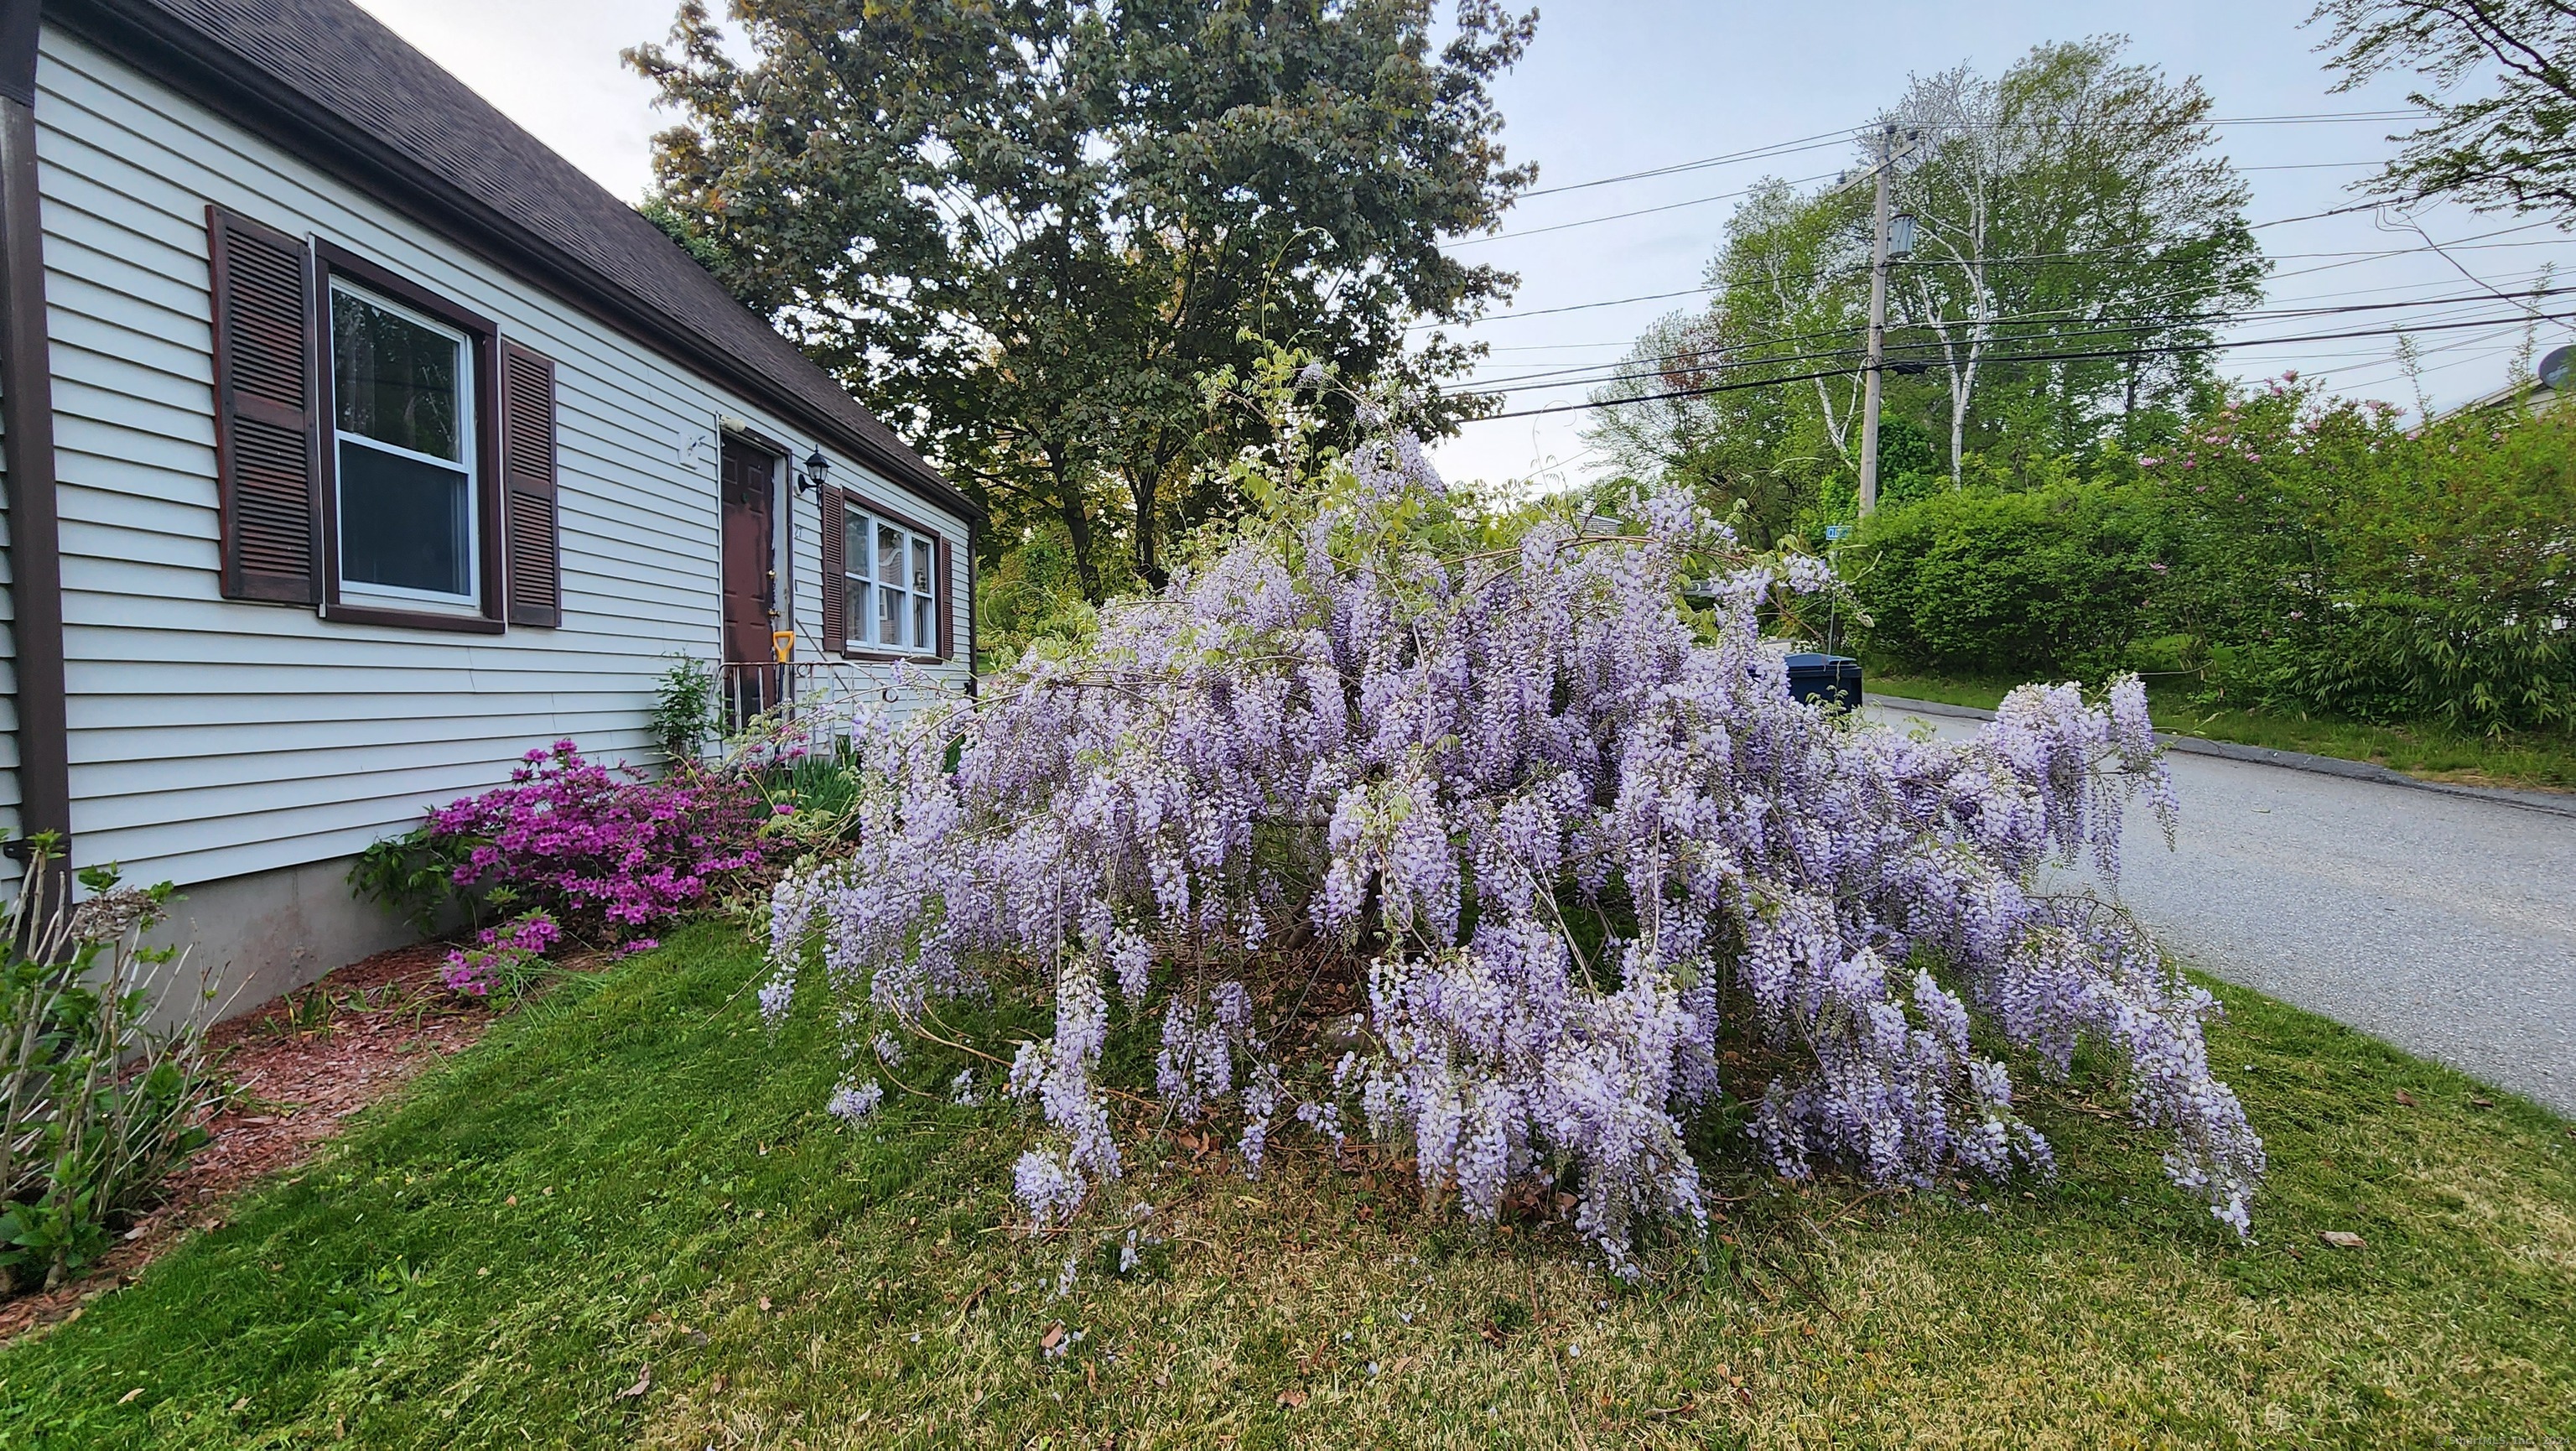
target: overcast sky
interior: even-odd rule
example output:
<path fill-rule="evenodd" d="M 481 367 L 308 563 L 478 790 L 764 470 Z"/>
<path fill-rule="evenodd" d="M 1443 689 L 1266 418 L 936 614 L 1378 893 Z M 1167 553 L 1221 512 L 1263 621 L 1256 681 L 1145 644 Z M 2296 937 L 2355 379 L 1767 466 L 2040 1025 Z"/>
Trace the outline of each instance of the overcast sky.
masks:
<path fill-rule="evenodd" d="M 1994 0 L 1984 3 L 1711 4 L 1677 0 L 1550 0 L 1529 56 L 1498 87 L 1511 157 L 1539 161 L 1541 189 L 1855 128 L 1900 94 L 1908 75 L 1968 62 L 1992 74 L 2040 42 L 2116 30 L 2132 36 L 2131 58 L 2202 79 L 2223 118 L 2307 116 L 2402 108 L 2404 87 L 2387 81 L 2359 94 L 2331 95 L 2298 0 L 2169 0 L 2157 6 Z M 1613 361 L 1643 326 L 1691 297 L 1584 306 L 1696 287 L 1737 192 L 1768 173 L 1797 179 L 1838 170 L 1846 153 L 1827 149 L 1531 198 L 1508 215 L 1502 238 L 1462 242 L 1459 253 L 1515 269 L 1523 281 L 1511 308 L 1471 332 L 1494 345 L 1484 378 Z M 363 0 L 359 2 L 621 197 L 637 198 L 649 178 L 649 137 L 661 124 L 645 84 L 618 64 L 618 49 L 666 33 L 673 7 L 663 0 Z M 2543 262 L 2576 263 L 2576 246 L 2557 230 L 2441 207 L 2414 217 L 2451 260 L 2367 213 L 2266 227 L 2257 234 L 2276 261 L 2271 306 L 2452 298 L 2528 283 Z M 2388 122 L 2245 122 L 2220 128 L 2226 152 L 2246 170 L 2257 224 L 2347 204 L 2346 186 L 2393 152 Z M 1589 464 L 1572 409 L 1543 416 L 1475 423 L 1436 455 L 1455 478 L 1583 478 Z M 2294 367 L 2358 395 L 2416 402 L 2386 340 L 2239 350 L 2222 356 L 2230 372 L 2263 377 Z M 2521 334 L 2507 328 L 2422 333 L 2423 386 L 2437 408 L 2501 385 Z M 1515 409 L 1581 402 L 1587 389 L 1570 385 L 1513 394 Z M 2406 309 L 2408 321 L 2508 311 L 2492 300 L 2481 307 Z M 2243 336 L 2328 330 L 2349 322 L 2247 324 Z M 2544 350 L 2568 339 L 2554 324 L 2540 338 Z"/>

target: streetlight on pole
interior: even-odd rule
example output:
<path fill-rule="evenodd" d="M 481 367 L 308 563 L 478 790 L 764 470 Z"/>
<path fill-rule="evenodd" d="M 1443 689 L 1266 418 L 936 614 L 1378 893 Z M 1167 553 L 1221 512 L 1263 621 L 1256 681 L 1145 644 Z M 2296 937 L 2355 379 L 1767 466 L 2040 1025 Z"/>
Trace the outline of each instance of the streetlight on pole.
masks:
<path fill-rule="evenodd" d="M 1899 155 L 1897 126 L 1891 122 L 1882 126 L 1876 144 L 1877 160 L 1872 169 L 1875 184 L 1870 302 L 1864 370 L 1864 405 L 1857 513 L 1865 518 L 1875 511 L 1878 498 L 1878 466 L 1887 278 L 1891 256 L 1909 255 L 1913 246 L 1916 220 L 1910 215 L 1891 217 L 1889 173 Z M 1905 137 L 1910 149 L 1912 132 Z"/>

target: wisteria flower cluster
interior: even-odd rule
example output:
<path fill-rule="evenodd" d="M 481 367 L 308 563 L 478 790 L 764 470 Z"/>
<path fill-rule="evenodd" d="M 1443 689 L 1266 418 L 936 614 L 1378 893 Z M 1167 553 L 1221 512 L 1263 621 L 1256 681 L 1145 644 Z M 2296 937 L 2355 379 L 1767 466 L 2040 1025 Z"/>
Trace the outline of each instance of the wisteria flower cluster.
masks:
<path fill-rule="evenodd" d="M 532 983 L 545 955 L 561 940 L 561 929 L 552 916 L 542 908 L 523 912 L 501 926 L 480 930 L 473 947 L 450 950 L 441 973 L 442 984 L 454 993 L 475 998 L 512 998 L 522 995 Z"/>
<path fill-rule="evenodd" d="M 514 899 L 542 907 L 564 925 L 621 944 L 645 929 L 702 905 L 715 883 L 762 864 L 762 826 L 787 807 L 771 807 L 751 780 L 737 773 L 701 773 L 651 781 L 585 759 L 571 740 L 558 740 L 550 749 L 530 750 L 509 783 L 429 812 L 427 828 L 432 839 L 462 841 L 468 848 L 452 875 L 458 887 L 484 893 L 505 886 Z"/>
<path fill-rule="evenodd" d="M 2074 687 L 2022 688 L 1973 742 L 1922 740 L 1793 702 L 1764 618 L 1798 593 L 1834 587 L 1818 563 L 1753 557 L 1686 495 L 1642 497 L 1620 525 L 1553 515 L 1490 547 L 1435 549 L 1418 521 L 1459 511 L 1415 446 L 1372 445 L 1150 598 L 1111 607 L 1087 650 L 1021 664 L 968 703 L 869 740 L 859 852 L 790 873 L 774 888 L 768 1012 L 786 1011 L 798 973 L 819 971 L 849 1024 L 923 1023 L 943 998 L 992 990 L 1004 963 L 1053 989 L 1053 1036 L 1022 1044 L 1008 1083 L 1047 1126 L 1013 1171 L 1018 1196 L 1042 1226 L 1065 1221 L 1124 1165 L 1098 1066 L 1113 1023 L 1160 1024 L 1157 1091 L 1183 1117 L 1231 1116 L 1248 1173 L 1290 1121 L 1330 1140 L 1358 1130 L 1410 1147 L 1426 1191 L 1489 1221 L 1533 1175 L 1571 1183 L 1578 1228 L 1625 1274 L 1648 1225 L 1707 1223 L 1685 1127 L 1727 1093 L 1722 1061 L 1768 1064 L 1742 1091 L 1762 1150 L 1791 1178 L 1831 1162 L 1892 1185 L 2050 1165 L 2048 1143 L 2016 1114 L 2012 1078 L 1971 1036 L 1978 1019 L 2054 1073 L 2088 1040 L 2126 1062 L 2136 1117 L 2171 1133 L 2170 1174 L 2242 1234 L 2264 1156 L 2234 1094 L 2211 1076 L 2201 1030 L 2217 1004 L 2173 971 L 2120 913 L 2042 890 L 2043 867 L 2084 857 L 2116 873 L 2122 810 L 2141 796 L 2170 822 L 2175 803 L 2134 677 L 2091 704 Z M 1272 966 L 1289 951 L 1338 953 L 1366 1003 L 1356 1027 L 1320 1026 Z"/>

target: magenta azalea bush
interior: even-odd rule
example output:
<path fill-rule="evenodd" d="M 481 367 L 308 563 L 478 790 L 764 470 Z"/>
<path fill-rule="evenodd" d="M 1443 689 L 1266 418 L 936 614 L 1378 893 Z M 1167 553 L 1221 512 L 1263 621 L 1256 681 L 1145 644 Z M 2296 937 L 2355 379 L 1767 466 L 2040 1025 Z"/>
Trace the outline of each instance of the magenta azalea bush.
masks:
<path fill-rule="evenodd" d="M 545 956 L 561 939 L 561 929 L 549 913 L 539 909 L 522 913 L 501 926 L 480 930 L 472 947 L 451 949 L 441 972 L 441 982 L 452 992 L 475 998 L 510 998 L 522 994 L 532 982 Z"/>
<path fill-rule="evenodd" d="M 529 752 L 508 784 L 431 811 L 425 828 L 434 846 L 464 852 L 451 874 L 456 887 L 482 896 L 505 888 L 511 901 L 543 909 L 564 927 L 617 944 L 629 943 L 647 927 L 704 906 L 714 886 L 763 863 L 762 827 L 778 812 L 744 773 L 691 773 L 652 781 L 585 759 L 570 739 Z"/>
<path fill-rule="evenodd" d="M 857 1045 L 876 1024 L 922 1024 L 940 1002 L 1030 974 L 1053 989 L 1053 1035 L 1021 1045 L 1008 1083 L 1046 1125 L 1014 1177 L 1039 1224 L 1063 1223 L 1125 1163 L 1098 1068 L 1113 1021 L 1159 1024 L 1158 1093 L 1178 1116 L 1231 1115 L 1248 1173 L 1278 1133 L 1363 1134 L 1410 1148 L 1426 1191 L 1490 1221 L 1515 1185 L 1540 1175 L 1572 1187 L 1579 1229 L 1625 1274 L 1651 1224 L 1705 1227 L 1708 1214 L 1685 1127 L 1723 1099 L 1722 1054 L 1779 1066 L 1744 1091 L 1761 1152 L 1793 1179 L 1836 1164 L 1890 1185 L 2050 1166 L 2049 1143 L 2018 1116 L 2006 1065 L 1978 1047 L 1977 1024 L 2053 1075 L 2088 1041 L 2126 1065 L 2134 1117 L 2170 1135 L 2170 1175 L 2242 1234 L 2264 1156 L 2233 1092 L 2212 1077 L 2201 1030 L 2217 1004 L 2171 969 L 2121 913 L 2041 887 L 2043 867 L 2086 857 L 2114 872 L 2124 805 L 2176 806 L 2134 678 L 2090 704 L 2073 687 L 2020 689 L 1974 742 L 1925 741 L 1791 702 L 1764 615 L 1832 583 L 1817 560 L 1752 557 L 1687 496 L 1646 497 L 1614 537 L 1551 516 L 1512 537 L 1461 513 L 1409 439 L 1373 445 L 1153 597 L 1110 607 L 1087 648 L 1022 663 L 965 703 L 871 740 L 858 853 L 791 872 L 774 889 L 769 1014 L 787 1011 L 800 973 L 817 972 Z M 1352 1032 L 1311 1032 L 1297 979 L 1266 970 L 1284 946 L 1336 948 L 1367 1004 Z M 1693 610 L 1681 583 L 1711 580 L 1714 610 Z"/>

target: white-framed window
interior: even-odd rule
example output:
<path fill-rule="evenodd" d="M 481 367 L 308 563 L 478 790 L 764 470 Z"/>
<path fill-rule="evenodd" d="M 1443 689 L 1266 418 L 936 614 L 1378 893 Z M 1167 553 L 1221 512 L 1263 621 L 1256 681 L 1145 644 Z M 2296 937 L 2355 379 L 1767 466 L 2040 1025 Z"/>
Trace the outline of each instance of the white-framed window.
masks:
<path fill-rule="evenodd" d="M 919 655 L 938 653 L 937 549 L 934 538 L 873 513 L 854 501 L 844 509 L 844 563 L 849 647 Z"/>
<path fill-rule="evenodd" d="M 339 589 L 342 597 L 479 610 L 481 601 L 479 492 L 472 350 L 466 333 L 335 276 L 329 298 Z"/>

